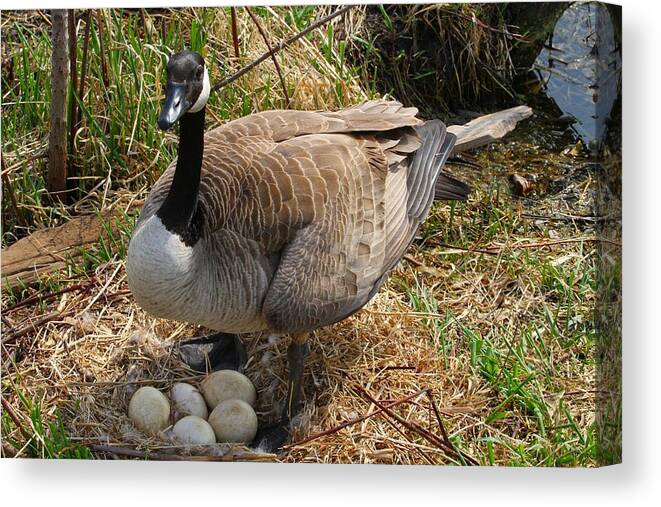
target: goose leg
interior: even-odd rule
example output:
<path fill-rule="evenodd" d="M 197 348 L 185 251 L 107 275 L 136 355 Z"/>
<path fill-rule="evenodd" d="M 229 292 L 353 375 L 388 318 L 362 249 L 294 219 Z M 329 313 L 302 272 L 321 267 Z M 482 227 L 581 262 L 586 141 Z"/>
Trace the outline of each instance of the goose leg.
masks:
<path fill-rule="evenodd" d="M 191 369 L 202 372 L 207 372 L 207 364 L 211 371 L 215 371 L 225 369 L 231 369 L 241 372 L 247 360 L 247 355 L 246 350 L 239 336 L 234 334 L 217 333 L 211 335 L 190 339 L 179 344 L 179 353 L 182 359 Z"/>
<path fill-rule="evenodd" d="M 290 435 L 290 425 L 293 418 L 297 415 L 301 408 L 301 386 L 305 361 L 308 351 L 307 340 L 309 333 L 292 335 L 292 341 L 287 351 L 288 361 L 288 388 L 285 403 L 280 421 L 274 425 L 265 428 L 259 431 L 253 442 L 253 446 L 265 452 L 273 452 L 282 447 Z"/>

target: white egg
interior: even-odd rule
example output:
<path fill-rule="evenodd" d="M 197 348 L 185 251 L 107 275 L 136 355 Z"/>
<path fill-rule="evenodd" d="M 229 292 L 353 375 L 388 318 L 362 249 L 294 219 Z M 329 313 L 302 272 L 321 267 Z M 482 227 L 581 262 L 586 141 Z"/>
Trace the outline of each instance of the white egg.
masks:
<path fill-rule="evenodd" d="M 175 439 L 178 443 L 185 445 L 207 445 L 214 444 L 216 440 L 215 434 L 213 429 L 207 421 L 197 416 L 190 415 L 182 418 L 175 424 L 172 431 Z"/>
<path fill-rule="evenodd" d="M 170 391 L 170 395 L 175 413 L 174 417 L 175 421 L 187 416 L 193 415 L 206 420 L 208 416 L 208 410 L 204 399 L 200 392 L 192 385 L 185 383 L 175 383 Z"/>
<path fill-rule="evenodd" d="M 218 442 L 241 443 L 248 443 L 252 441 L 257 433 L 258 425 L 257 417 L 252 407 L 247 403 L 242 400 L 233 399 L 223 401 L 216 406 L 209 416 L 209 423 L 213 429 Z"/>
<path fill-rule="evenodd" d="M 202 393 L 210 409 L 213 410 L 217 405 L 223 401 L 231 399 L 239 399 L 254 407 L 256 400 L 256 391 L 254 386 L 250 380 L 245 376 L 238 372 L 233 370 L 221 370 L 212 373 L 205 378 L 200 387 Z"/>
<path fill-rule="evenodd" d="M 153 387 L 147 386 L 139 389 L 135 392 L 130 401 L 128 411 L 129 418 L 138 429 L 148 434 L 154 435 L 168 426 L 170 413 L 170 405 L 166 396 L 162 393 Z"/>

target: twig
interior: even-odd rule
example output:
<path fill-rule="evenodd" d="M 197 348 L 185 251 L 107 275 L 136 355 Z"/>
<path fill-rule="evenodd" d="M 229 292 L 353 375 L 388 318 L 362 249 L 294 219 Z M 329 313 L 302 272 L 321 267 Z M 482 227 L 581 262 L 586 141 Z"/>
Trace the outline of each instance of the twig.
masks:
<path fill-rule="evenodd" d="M 231 32 L 234 51 L 237 62 L 241 61 L 240 60 L 240 54 L 237 25 L 236 11 L 236 7 L 230 7 L 231 21 Z"/>
<path fill-rule="evenodd" d="M 435 244 L 436 246 L 464 251 L 474 253 L 472 252 L 496 256 L 508 251 L 518 250 L 519 249 L 540 248 L 571 243 L 582 242 L 602 242 L 611 244 L 620 247 L 622 246 L 620 242 L 594 236 L 586 236 L 588 237 L 569 238 L 536 242 L 528 243 L 522 243 L 511 245 L 499 245 L 489 246 L 485 249 L 469 248 L 442 243 Z"/>
<path fill-rule="evenodd" d="M 474 465 L 480 464 L 475 459 L 458 450 L 451 444 L 449 444 L 437 436 L 415 422 L 408 421 L 395 413 L 386 406 L 369 394 L 365 389 L 358 387 L 358 391 L 378 407 L 383 409 L 383 411 L 408 429 L 419 434 L 425 438 L 430 442 L 436 445 L 446 451 Z"/>
<path fill-rule="evenodd" d="M 15 170 L 19 168 L 23 165 L 40 159 L 44 159 L 48 158 L 48 147 L 45 147 L 43 150 L 35 155 L 28 156 L 24 155 L 18 155 L 18 157 L 22 159 L 8 167 L 3 166 L 2 173 L 3 176 L 11 173 Z"/>
<path fill-rule="evenodd" d="M 99 282 L 95 277 L 93 277 L 89 282 L 76 284 L 57 291 L 44 294 L 38 294 L 29 297 L 4 309 L 5 314 L 35 303 L 40 303 L 46 300 L 54 298 L 65 293 L 76 291 L 87 291 Z"/>
<path fill-rule="evenodd" d="M 102 12 L 98 9 L 95 14 L 96 14 L 96 18 L 98 29 L 99 44 L 102 79 L 105 87 L 107 89 L 109 85 L 109 80 L 108 69 L 106 60 L 104 44 L 103 21 Z"/>
<path fill-rule="evenodd" d="M 67 11 L 68 18 L 69 44 L 69 56 L 70 72 L 71 86 L 69 94 L 69 130 L 68 149 L 70 158 L 73 154 L 73 145 L 75 133 L 75 127 L 77 120 L 76 112 L 75 95 L 77 87 L 77 43 L 76 36 L 75 13 L 74 8 Z"/>
<path fill-rule="evenodd" d="M 341 15 L 347 12 L 355 6 L 353 4 L 342 8 L 320 19 L 303 30 L 276 45 L 271 51 L 268 51 L 241 69 L 230 76 L 224 79 L 212 87 L 212 91 L 216 91 L 221 88 L 231 83 L 248 72 L 268 58 L 290 45 L 297 40 L 336 17 Z"/>
<path fill-rule="evenodd" d="M 442 421 L 440 413 L 437 407 L 431 391 L 428 390 L 426 393 L 434 413 L 443 437 L 447 443 L 453 447 L 458 454 L 460 454 L 460 451 L 456 449 L 454 445 L 449 438 L 448 434 Z"/>
<path fill-rule="evenodd" d="M 446 13 L 452 15 L 459 17 L 472 22 L 480 27 L 491 31 L 497 33 L 508 36 L 523 42 L 531 42 L 529 39 L 519 34 L 513 33 L 506 30 L 501 29 L 490 26 L 480 20 L 475 16 L 469 17 L 458 12 L 449 10 L 442 8 L 438 8 L 438 10 Z"/>
<path fill-rule="evenodd" d="M 449 248 L 457 250 L 464 251 L 472 253 L 480 253 L 490 255 L 498 255 L 498 251 L 483 249 L 476 248 L 472 247 L 468 248 L 444 243 L 437 243 L 436 246 L 445 248 Z"/>
<path fill-rule="evenodd" d="M 352 419 L 330 429 L 312 435 L 293 443 L 284 446 L 283 449 L 289 449 L 335 433 L 349 426 L 356 424 L 372 417 L 388 409 L 409 401 L 419 396 L 425 392 L 426 388 L 423 388 L 412 394 L 387 404 L 383 408 L 379 408 L 363 416 Z"/>
<path fill-rule="evenodd" d="M 143 30 L 143 38 L 147 39 L 146 38 L 147 32 L 147 23 L 145 13 L 145 9 L 140 7 L 139 12 L 139 13 Z"/>
<path fill-rule="evenodd" d="M 90 18 L 91 11 L 88 9 L 85 14 L 85 27 L 81 68 L 80 81 L 78 91 L 78 99 L 82 104 L 84 92 L 88 59 L 88 52 L 90 36 L 91 19 Z M 76 131 L 82 120 L 82 106 L 78 103 L 78 112 L 76 118 Z"/>
<path fill-rule="evenodd" d="M 418 261 L 414 258 L 409 255 L 405 255 L 404 254 L 403 259 L 417 267 L 423 266 L 423 263 L 422 263 Z"/>
<path fill-rule="evenodd" d="M 572 215 L 566 214 L 555 216 L 544 215 L 527 213 L 523 213 L 522 216 L 526 218 L 533 219 L 552 221 L 571 222 L 577 221 L 578 222 L 587 222 L 594 223 L 602 221 L 606 219 L 606 217 L 598 216 L 588 216 Z"/>
<path fill-rule="evenodd" d="M 421 449 L 416 446 L 415 444 L 407 434 L 392 421 L 388 418 L 385 418 L 385 421 L 396 431 L 407 441 L 412 445 L 414 450 L 420 454 L 429 464 L 436 464 L 427 453 Z"/>
<path fill-rule="evenodd" d="M 24 428 L 19 419 L 17 414 L 14 411 L 12 407 L 6 399 L 3 396 L 1 399 L 2 406 L 17 427 L 20 432 L 28 443 L 32 438 L 27 432 Z"/>
<path fill-rule="evenodd" d="M 5 189 L 9 196 L 11 203 L 16 215 L 18 221 L 20 225 L 24 227 L 28 226 L 18 206 L 17 200 L 11 182 L 7 173 L 6 172 L 6 165 L 4 156 L 0 155 L 0 162 L 2 170 L 2 175 L 3 189 Z"/>
<path fill-rule="evenodd" d="M 4 335 L 2 342 L 7 345 L 10 342 L 15 342 L 17 339 L 34 330 L 39 326 L 56 319 L 65 315 L 65 314 L 56 311 L 48 313 L 20 328 L 15 330 L 11 330 Z"/>
<path fill-rule="evenodd" d="M 532 248 L 537 248 L 577 242 L 604 242 L 618 246 L 622 246 L 620 242 L 594 236 L 589 237 L 568 238 L 556 240 L 543 241 L 539 242 L 518 244 L 501 248 L 501 251 L 506 250 L 510 250 Z"/>
<path fill-rule="evenodd" d="M 104 298 L 106 302 L 110 302 L 120 298 L 128 295 L 132 293 L 130 289 L 123 289 L 114 292 L 112 293 L 106 294 L 105 293 Z"/>
<path fill-rule="evenodd" d="M 286 102 L 286 107 L 289 107 L 290 103 L 290 99 L 288 94 L 283 76 L 278 62 L 274 52 L 270 44 L 267 36 L 257 18 L 252 12 L 247 5 L 244 10 L 248 13 L 263 39 L 264 42 L 269 50 L 270 55 L 274 64 L 276 71 L 279 77 L 280 82 Z"/>

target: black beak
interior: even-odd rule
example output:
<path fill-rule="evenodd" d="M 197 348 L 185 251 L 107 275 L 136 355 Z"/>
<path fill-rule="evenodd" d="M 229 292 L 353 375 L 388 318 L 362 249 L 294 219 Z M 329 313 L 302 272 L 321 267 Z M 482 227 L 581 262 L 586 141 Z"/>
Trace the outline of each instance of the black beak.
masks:
<path fill-rule="evenodd" d="M 185 83 L 176 83 L 168 82 L 166 88 L 166 96 L 162 111 L 158 119 L 158 125 L 160 129 L 165 130 L 169 129 L 187 110 L 187 104 L 186 95 L 187 87 Z"/>

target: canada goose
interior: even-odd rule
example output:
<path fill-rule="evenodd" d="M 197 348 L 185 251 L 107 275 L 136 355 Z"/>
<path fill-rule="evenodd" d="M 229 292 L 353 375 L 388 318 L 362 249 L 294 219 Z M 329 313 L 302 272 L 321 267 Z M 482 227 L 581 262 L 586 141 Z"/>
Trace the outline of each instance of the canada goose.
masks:
<path fill-rule="evenodd" d="M 173 55 L 168 62 L 166 96 L 158 124 L 163 131 L 180 122 L 178 157 L 155 184 L 141 212 L 129 246 L 127 268 L 129 286 L 138 305 L 155 316 L 201 325 L 220 332 L 182 346 L 182 357 L 193 367 L 204 370 L 203 344 L 210 346 L 208 359 L 212 367 L 241 369 L 246 354 L 237 334 L 264 330 L 290 335 L 288 396 L 280 423 L 259 433 L 255 443 L 272 450 L 287 439 L 290 420 L 298 411 L 307 337 L 312 330 L 340 321 L 364 306 L 374 295 L 410 245 L 434 198 L 465 199 L 470 188 L 440 171 L 456 140 L 439 120 L 421 122 L 415 108 L 406 108 L 394 101 L 373 101 L 337 112 L 270 111 L 249 115 L 204 133 L 205 106 L 210 92 L 208 72 L 202 56 L 187 50 Z"/>

